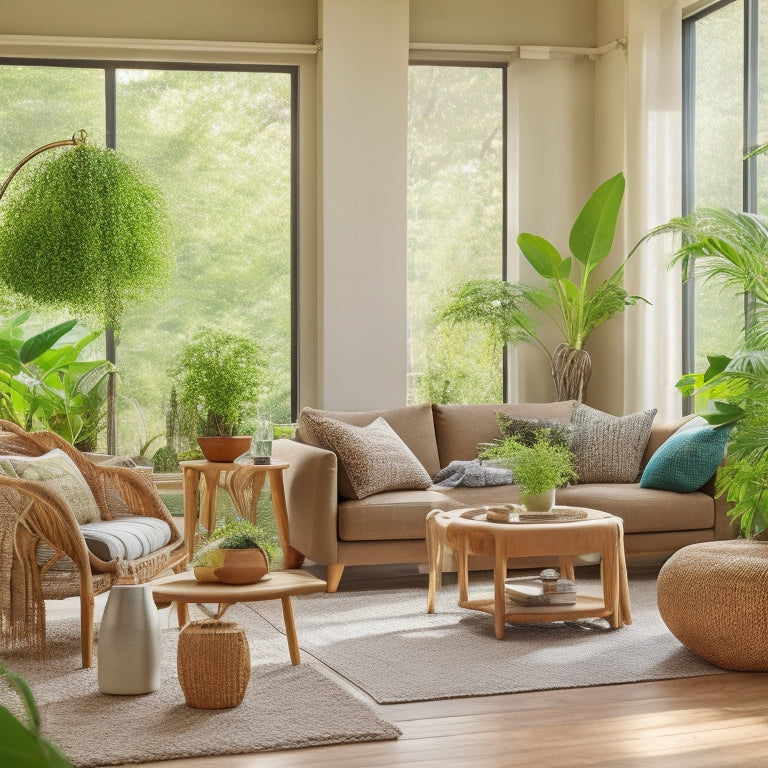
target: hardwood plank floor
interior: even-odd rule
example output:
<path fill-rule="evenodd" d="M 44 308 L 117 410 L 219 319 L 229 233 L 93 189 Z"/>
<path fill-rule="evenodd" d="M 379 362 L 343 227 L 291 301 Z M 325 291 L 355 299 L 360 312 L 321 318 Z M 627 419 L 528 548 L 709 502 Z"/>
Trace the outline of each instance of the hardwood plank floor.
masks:
<path fill-rule="evenodd" d="M 602 768 L 730 768 L 768 765 L 768 692 L 764 673 L 736 673 L 665 681 L 389 705 L 379 705 L 304 652 L 303 663 L 311 663 L 373 707 L 384 718 L 398 725 L 404 734 L 396 741 L 340 745 L 254 754 L 217 756 L 145 763 L 145 768 L 266 768 L 377 768 L 385 765 L 412 768 L 453 765 L 474 768 L 583 768 L 590 765 Z M 375 585 L 419 583 L 424 577 L 395 572 L 383 583 L 380 573 L 363 571 L 345 575 L 344 589 L 368 589 Z"/>

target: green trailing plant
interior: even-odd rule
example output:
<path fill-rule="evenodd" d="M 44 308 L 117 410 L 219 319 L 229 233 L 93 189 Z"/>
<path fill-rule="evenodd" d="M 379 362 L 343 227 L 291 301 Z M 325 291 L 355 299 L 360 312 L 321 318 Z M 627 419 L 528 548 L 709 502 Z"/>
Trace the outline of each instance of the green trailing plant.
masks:
<path fill-rule="evenodd" d="M 511 469 L 514 482 L 520 489 L 521 496 L 535 495 L 561 486 L 577 479 L 574 454 L 569 446 L 556 439 L 552 440 L 549 428 L 543 428 L 538 431 L 536 440 L 529 444 L 512 437 L 506 437 L 482 448 L 479 453 L 481 459 L 502 460 Z"/>
<path fill-rule="evenodd" d="M 580 399 L 590 371 L 589 357 L 581 353 L 594 330 L 619 312 L 643 299 L 630 293 L 623 287 L 624 267 L 637 245 L 609 277 L 597 279 L 597 270 L 607 257 L 612 247 L 625 185 L 623 174 L 619 173 L 602 183 L 590 196 L 573 224 L 569 239 L 570 256 L 563 257 L 554 245 L 542 236 L 523 232 L 518 236 L 517 243 L 525 259 L 545 282 L 543 286 L 499 280 L 472 280 L 459 287 L 451 296 L 440 312 L 444 321 L 477 324 L 486 328 L 497 342 L 503 344 L 533 343 L 543 350 L 551 362 L 559 399 Z M 545 318 L 555 326 L 563 341 L 551 352 L 539 331 Z M 570 378 L 574 358 L 582 368 L 576 378 Z"/>
<path fill-rule="evenodd" d="M 220 330 L 209 329 L 198 332 L 176 357 L 169 373 L 177 389 L 182 428 L 193 443 L 196 436 L 230 436 L 239 434 L 247 417 L 251 417 L 266 382 L 266 354 L 261 345 L 248 337 Z"/>
<path fill-rule="evenodd" d="M 750 538 L 760 535 L 768 528 L 768 219 L 759 215 L 720 208 L 707 208 L 673 220 L 651 231 L 646 238 L 671 233 L 682 236 L 682 244 L 671 257 L 671 264 L 680 264 L 683 282 L 689 280 L 696 270 L 697 279 L 718 281 L 722 288 L 741 298 L 750 296 L 750 309 L 741 348 L 733 355 L 714 354 L 709 356 L 707 370 L 683 376 L 676 386 L 684 397 L 694 397 L 699 414 L 715 427 L 731 427 L 726 450 L 726 460 L 718 471 L 715 483 L 716 493 L 729 501 L 729 515 L 738 524 L 741 535 Z"/>
<path fill-rule="evenodd" d="M 275 535 L 248 521 L 237 517 L 230 517 L 225 521 L 224 525 L 214 530 L 192 559 L 191 566 L 220 567 L 223 562 L 223 554 L 220 550 L 229 549 L 240 549 L 261 548 L 271 563 L 281 550 L 279 540 Z"/>
<path fill-rule="evenodd" d="M 172 264 L 168 221 L 162 194 L 141 168 L 115 151 L 90 144 L 81 131 L 74 147 L 52 150 L 29 171 L 29 166 L 13 180 L 3 200 L 0 234 L 0 279 L 14 291 L 43 305 L 69 308 L 72 312 L 94 314 L 108 326 L 117 327 L 126 304 L 144 299 L 146 294 L 168 278 Z"/>
<path fill-rule="evenodd" d="M 77 326 L 77 320 L 66 321 L 25 338 L 23 326 L 30 319 L 31 311 L 25 311 L 0 322 L 0 416 L 19 425 L 26 430 L 42 429 L 55 432 L 83 450 L 95 450 L 98 436 L 105 423 L 106 378 L 114 368 L 108 361 L 101 359 L 89 361 L 80 359 L 88 346 L 102 335 L 102 331 L 90 332 L 72 343 L 60 340 Z"/>
<path fill-rule="evenodd" d="M 9 687 L 16 692 L 22 702 L 27 723 L 22 722 L 7 708 L 0 706 L 0 765 L 16 768 L 71 768 L 71 764 L 56 746 L 42 737 L 41 717 L 33 694 L 27 682 L 20 676 L 8 670 L 4 664 L 0 661 L 0 676 Z"/>

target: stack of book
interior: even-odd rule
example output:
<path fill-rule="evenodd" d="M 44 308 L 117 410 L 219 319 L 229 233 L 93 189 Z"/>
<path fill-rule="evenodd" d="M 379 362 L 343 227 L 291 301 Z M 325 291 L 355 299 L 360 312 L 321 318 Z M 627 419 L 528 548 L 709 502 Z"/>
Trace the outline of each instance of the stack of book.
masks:
<path fill-rule="evenodd" d="M 519 605 L 528 606 L 571 605 L 577 602 L 576 582 L 566 579 L 558 579 L 554 581 L 545 581 L 539 578 L 507 578 L 505 582 L 505 594 L 507 599 Z"/>

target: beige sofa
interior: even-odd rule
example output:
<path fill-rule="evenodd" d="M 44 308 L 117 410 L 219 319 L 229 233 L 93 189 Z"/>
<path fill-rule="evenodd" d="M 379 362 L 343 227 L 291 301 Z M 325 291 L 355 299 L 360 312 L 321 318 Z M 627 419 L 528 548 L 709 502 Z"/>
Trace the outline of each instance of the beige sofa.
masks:
<path fill-rule="evenodd" d="M 392 490 L 357 499 L 339 495 L 339 482 L 345 487 L 342 468 L 335 452 L 319 446 L 306 421 L 308 412 L 360 427 L 368 425 L 381 415 L 411 450 L 431 478 L 452 461 L 468 461 L 477 458 L 477 445 L 500 437 L 496 412 L 503 412 L 515 418 L 542 419 L 569 424 L 576 404 L 572 402 L 489 405 L 432 405 L 427 403 L 389 411 L 337 412 L 302 411 L 295 440 L 279 439 L 273 445 L 273 458 L 291 464 L 285 475 L 285 488 L 292 545 L 308 559 L 327 568 L 329 591 L 336 591 L 345 565 L 426 563 L 425 519 L 430 509 L 452 509 L 518 500 L 517 488 L 513 485 L 482 487 L 451 487 L 435 486 L 414 490 Z M 645 555 L 661 559 L 689 544 L 733 537 L 725 501 L 715 498 L 712 480 L 697 491 L 685 493 L 641 488 L 638 482 L 584 483 L 561 488 L 557 493 L 557 504 L 597 508 L 623 518 L 627 557 Z M 653 425 L 643 451 L 642 465 L 687 419 L 668 424 Z"/>

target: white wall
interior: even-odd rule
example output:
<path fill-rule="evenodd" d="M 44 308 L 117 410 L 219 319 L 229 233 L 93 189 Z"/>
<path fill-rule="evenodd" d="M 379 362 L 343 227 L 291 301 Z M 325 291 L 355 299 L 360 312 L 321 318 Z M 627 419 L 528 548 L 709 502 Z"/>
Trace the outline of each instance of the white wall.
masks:
<path fill-rule="evenodd" d="M 321 191 L 319 269 L 321 277 L 320 328 L 320 406 L 333 409 L 355 409 L 398 407 L 406 401 L 406 185 L 408 61 L 408 0 L 322 0 L 320 13 L 323 48 L 319 59 Z"/>

